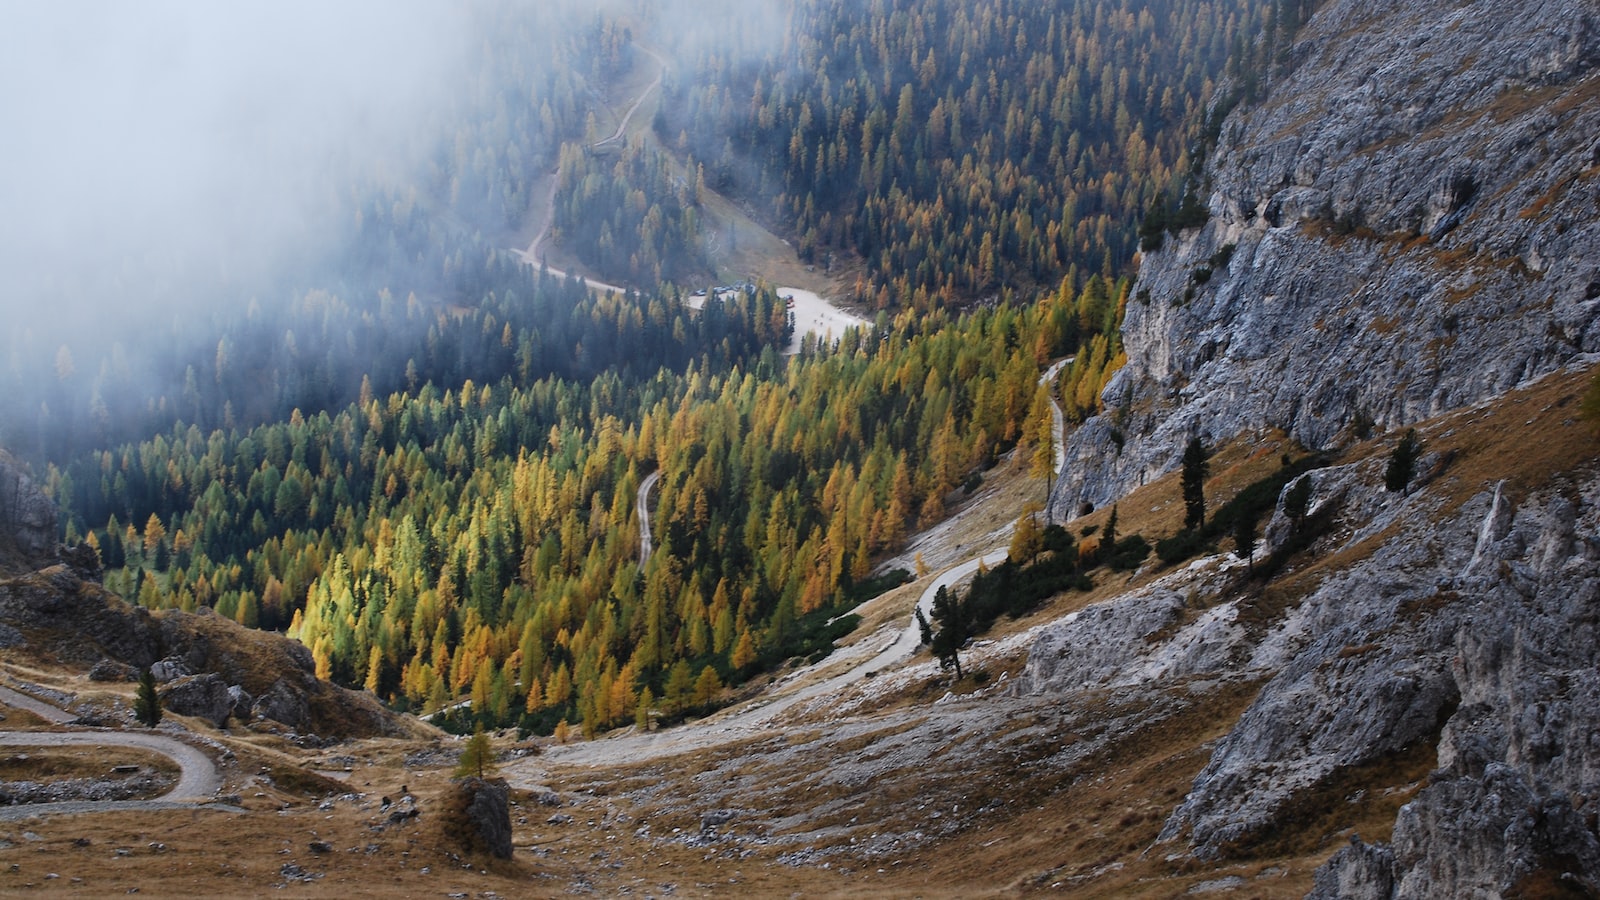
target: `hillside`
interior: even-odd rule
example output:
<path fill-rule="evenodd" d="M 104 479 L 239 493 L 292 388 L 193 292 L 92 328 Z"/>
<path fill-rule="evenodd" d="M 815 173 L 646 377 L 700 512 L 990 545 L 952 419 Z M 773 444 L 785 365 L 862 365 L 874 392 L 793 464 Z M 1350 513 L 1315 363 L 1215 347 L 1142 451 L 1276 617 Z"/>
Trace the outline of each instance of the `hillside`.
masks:
<path fill-rule="evenodd" d="M 135 669 L 157 664 L 171 719 L 162 729 L 210 758 L 221 787 L 188 805 L 0 812 L 0 865 L 30 887 L 218 895 L 556 894 L 1167 897 L 1191 894 L 1336 898 L 1600 896 L 1600 453 L 1593 411 L 1600 393 L 1600 13 L 1591 2 L 1240 3 L 1202 47 L 1163 27 L 1214 7 L 1162 2 L 1165 18 L 1074 10 L 1044 29 L 1041 8 L 946 28 L 947 3 L 919 2 L 880 22 L 859 5 L 828 47 L 814 38 L 838 3 L 817 0 L 789 22 L 804 38 L 741 61 L 686 44 L 699 69 L 673 71 L 603 15 L 585 35 L 593 84 L 663 94 L 662 114 L 614 151 L 593 152 L 613 126 L 564 106 L 571 143 L 535 154 L 562 199 L 567 259 L 663 278 L 705 199 L 679 177 L 705 159 L 712 184 L 800 223 L 802 252 L 826 270 L 828 249 L 861 254 L 859 299 L 890 307 L 870 330 L 780 356 L 790 330 L 775 292 L 761 283 L 691 312 L 677 288 L 602 297 L 494 254 L 471 265 L 453 312 L 381 303 L 409 335 L 379 361 L 327 355 L 330 371 L 384 365 L 379 384 L 326 391 L 326 406 L 245 425 L 172 424 L 34 471 L 0 453 L 0 635 L 7 678 L 35 700 L 0 694 L 5 729 L 58 732 L 57 719 L 126 724 Z M 1160 76 L 1140 57 L 1080 130 L 1107 145 L 1051 190 L 1104 189 L 1086 232 L 1018 242 L 1019 223 L 1073 205 L 1028 185 L 1067 163 L 1032 157 L 1010 112 L 1071 102 L 1077 86 L 1049 86 L 1044 61 L 1100 49 L 1095 34 L 1155 34 L 1225 74 L 1174 83 L 1184 115 L 1160 113 Z M 488 727 L 509 792 L 510 860 L 471 850 L 450 775 L 464 744 L 397 710 L 436 711 L 452 731 Z M 984 155 L 947 184 L 928 167 L 943 100 L 990 110 Z M 1141 244 L 1136 277 L 1075 271 L 1036 300 L 937 310 L 962 296 L 1045 286 L 1098 249 L 1108 260 Z M 121 765 L 109 745 L 80 758 L 13 753 L 0 785 Z M 974 205 L 947 247 L 920 233 L 959 183 Z M 915 608 L 968 641 L 904 655 Z M 890 238 L 829 214 L 893 206 L 915 227 Z M 1165 164 L 1125 181 L 1115 160 L 1146 127 Z M 835 144 L 858 173 L 805 200 L 786 180 L 818 180 Z M 222 344 L 194 406 L 228 408 Z M 330 301 L 318 340 L 337 341 L 342 319 L 382 322 Z M 497 214 L 540 203 L 535 179 L 518 177 Z M 981 265 L 984 223 L 1012 238 L 993 269 Z M 759 159 L 721 151 L 726 124 L 739 121 Z M 972 91 L 946 78 L 970 30 Z M 429 351 L 416 384 L 392 364 L 416 347 Z M 1060 157 L 1072 133 L 1038 134 L 1041 157 Z M 1063 418 L 1065 466 L 1047 476 Z M 604 208 L 579 229 L 580 195 Z M 987 193 L 991 166 L 1016 196 Z"/>
<path fill-rule="evenodd" d="M 1346 450 L 1372 438 L 1391 448 L 1403 427 L 1456 410 L 1422 430 L 1429 486 L 1404 497 L 1382 492 L 1376 466 L 1337 465 L 1312 474 L 1311 512 L 1330 516 L 1306 573 L 1221 605 L 1178 630 L 1162 672 L 1226 667 L 1263 679 L 1261 692 L 1224 737 L 1161 832 L 1199 859 L 1216 859 L 1275 842 L 1313 796 L 1325 804 L 1403 787 L 1380 774 L 1438 766 L 1395 823 L 1392 841 L 1355 842 L 1318 877 L 1323 896 L 1457 896 L 1477 891 L 1596 890 L 1595 782 L 1586 735 L 1596 722 L 1587 661 L 1593 659 L 1595 444 L 1575 410 L 1586 379 L 1564 371 L 1598 349 L 1595 282 L 1596 64 L 1595 10 L 1583 4 L 1367 4 L 1325 3 L 1305 26 L 1263 100 L 1229 116 L 1207 177 L 1210 220 L 1146 254 L 1122 335 L 1129 362 L 1102 394 L 1108 409 L 1074 435 L 1053 505 L 1060 516 L 1106 503 L 1175 468 L 1190 437 L 1214 446 L 1284 434 L 1305 448 Z M 1071 629 L 1034 649 L 1030 669 L 1075 671 Z M 1281 500 L 1267 539 L 1289 533 Z M 1467 436 L 1490 419 L 1504 432 Z"/>

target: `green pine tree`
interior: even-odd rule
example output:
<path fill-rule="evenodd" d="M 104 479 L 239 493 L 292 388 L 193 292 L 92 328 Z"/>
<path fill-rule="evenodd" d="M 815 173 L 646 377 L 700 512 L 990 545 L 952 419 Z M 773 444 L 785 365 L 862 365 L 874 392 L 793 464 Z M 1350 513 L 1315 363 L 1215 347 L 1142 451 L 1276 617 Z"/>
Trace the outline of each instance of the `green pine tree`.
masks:
<path fill-rule="evenodd" d="M 157 694 L 155 681 L 151 669 L 147 667 L 142 670 L 137 691 L 134 710 L 137 721 L 147 727 L 154 728 L 160 723 L 163 711 Z"/>
<path fill-rule="evenodd" d="M 1210 472 L 1205 449 L 1199 437 L 1194 437 L 1189 441 L 1182 458 L 1182 490 L 1185 506 L 1185 529 L 1191 531 L 1197 530 L 1204 525 L 1205 511 L 1204 482 Z"/>
<path fill-rule="evenodd" d="M 959 651 L 972 635 L 972 625 L 968 611 L 958 596 L 942 586 L 936 593 L 932 606 L 933 621 L 938 625 L 938 631 L 932 635 L 931 650 L 939 660 L 942 669 L 954 668 L 958 680 L 964 676 L 959 657 Z"/>
<path fill-rule="evenodd" d="M 1421 443 L 1414 428 L 1407 430 L 1392 452 L 1384 476 L 1386 489 L 1391 492 L 1408 493 L 1409 484 L 1415 473 L 1415 466 L 1421 452 Z"/>

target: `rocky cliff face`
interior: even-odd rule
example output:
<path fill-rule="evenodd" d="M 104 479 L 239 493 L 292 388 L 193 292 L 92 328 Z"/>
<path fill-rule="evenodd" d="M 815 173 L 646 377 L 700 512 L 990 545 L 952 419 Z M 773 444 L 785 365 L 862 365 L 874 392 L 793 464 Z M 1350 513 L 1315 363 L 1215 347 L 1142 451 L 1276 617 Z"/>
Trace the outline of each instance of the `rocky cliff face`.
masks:
<path fill-rule="evenodd" d="M 1600 887 L 1600 677 L 1600 472 L 1591 461 L 1535 490 L 1492 482 L 1469 494 L 1452 469 L 1408 496 L 1384 490 L 1382 456 L 1309 473 L 1312 516 L 1327 522 L 1326 534 L 1301 558 L 1316 574 L 1262 588 L 1245 579 L 1243 561 L 1225 555 L 1204 559 L 1111 602 L 1088 608 L 1046 629 L 1034 643 L 1017 691 L 1068 695 L 1117 688 L 1190 686 L 1189 690 L 1238 679 L 1262 684 L 1258 696 L 1213 749 L 1208 762 L 1168 818 L 1160 839 L 1201 860 L 1235 857 L 1298 827 L 1323 804 L 1356 804 L 1369 789 L 1415 796 L 1401 809 L 1390 840 L 1378 845 L 1355 840 L 1318 873 L 1318 897 L 1518 896 L 1554 886 L 1592 896 Z M 1486 431 L 1511 431 L 1527 417 L 1528 406 L 1513 401 L 1475 425 Z M 1429 441 L 1444 442 L 1475 413 L 1429 431 Z M 1281 501 L 1268 532 L 1281 540 L 1291 528 Z M 1565 417 L 1568 438 L 1587 441 L 1587 424 Z M 1546 415 L 1560 419 L 1571 403 L 1546 398 Z M 1456 463 L 1475 472 L 1482 459 Z"/>
<path fill-rule="evenodd" d="M 1308 447 L 1323 448 L 1370 428 L 1387 429 L 1490 397 L 1600 346 L 1600 6 L 1590 0 L 1369 2 L 1336 0 L 1324 4 L 1299 34 L 1287 71 L 1275 77 L 1266 99 L 1229 116 L 1207 173 L 1211 220 L 1146 255 L 1123 331 L 1129 363 L 1103 393 L 1109 409 L 1074 435 L 1053 502 L 1057 514 L 1072 515 L 1086 501 L 1097 506 L 1174 467 L 1190 435 L 1215 441 L 1278 427 Z"/>
<path fill-rule="evenodd" d="M 1372 847 L 1356 841 L 1319 872 L 1318 897 L 1406 897 L 1531 895 L 1555 888 L 1557 896 L 1600 893 L 1600 843 L 1593 824 L 1600 815 L 1600 674 L 1593 665 L 1600 637 L 1600 488 L 1592 478 L 1581 486 L 1511 504 L 1500 488 L 1474 503 L 1479 519 L 1473 540 L 1453 540 L 1432 571 L 1437 583 L 1423 603 L 1443 603 L 1386 647 L 1388 655 L 1410 650 L 1454 707 L 1439 736 L 1437 769 L 1414 801 L 1401 808 L 1390 846 Z M 1394 677 L 1381 663 L 1366 681 L 1379 685 Z M 1204 783 L 1184 809 L 1203 808 Z M 1220 752 L 1211 769 L 1226 768 Z"/>
<path fill-rule="evenodd" d="M 1600 349 L 1600 3 L 1548 0 L 1508 4 L 1484 0 L 1329 0 L 1306 26 L 1264 100 L 1229 116 L 1207 174 L 1210 220 L 1146 256 L 1123 332 L 1129 361 L 1103 394 L 1108 410 L 1074 434 L 1052 504 L 1061 517 L 1110 502 L 1176 467 L 1191 435 L 1215 444 L 1278 428 L 1309 448 L 1345 447 L 1359 437 L 1480 404 Z M 1318 574 L 1276 590 L 1283 609 L 1262 620 L 1261 600 L 1221 556 L 1055 625 L 1034 644 L 1019 690 L 1052 692 L 1244 678 L 1263 687 L 1168 818 L 1162 839 L 1203 860 L 1242 853 L 1305 815 L 1309 797 L 1342 804 L 1350 779 L 1437 762 L 1432 776 L 1392 788 L 1409 794 L 1387 843 L 1353 841 L 1318 873 L 1316 894 L 1325 898 L 1600 894 L 1600 672 L 1600 474 L 1590 462 L 1509 487 L 1474 469 L 1478 481 L 1401 497 L 1383 490 L 1381 458 L 1312 472 L 1313 502 L 1332 525 L 1312 551 Z M 1289 528 L 1281 502 L 1267 537 L 1280 540 Z M 1495 427 L 1515 433 L 1525 414 L 1508 411 Z M 1517 460 L 1499 459 L 1501 472 L 1517 474 Z"/>

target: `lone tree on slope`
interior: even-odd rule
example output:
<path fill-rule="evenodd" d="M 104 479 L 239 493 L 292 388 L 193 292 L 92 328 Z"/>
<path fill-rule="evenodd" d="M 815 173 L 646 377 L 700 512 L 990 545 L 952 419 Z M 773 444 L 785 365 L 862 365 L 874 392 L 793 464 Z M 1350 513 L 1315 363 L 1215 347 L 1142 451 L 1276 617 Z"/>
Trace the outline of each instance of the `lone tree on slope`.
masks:
<path fill-rule="evenodd" d="M 1415 429 L 1411 427 L 1402 437 L 1392 452 L 1385 473 L 1385 486 L 1388 491 L 1408 494 L 1409 483 L 1415 474 L 1415 466 L 1421 451 L 1421 444 Z"/>
<path fill-rule="evenodd" d="M 1210 472 L 1206 452 L 1200 438 L 1196 436 L 1191 438 L 1187 445 L 1182 458 L 1182 490 L 1185 506 L 1185 530 L 1195 531 L 1203 527 L 1205 514 L 1204 481 Z"/>

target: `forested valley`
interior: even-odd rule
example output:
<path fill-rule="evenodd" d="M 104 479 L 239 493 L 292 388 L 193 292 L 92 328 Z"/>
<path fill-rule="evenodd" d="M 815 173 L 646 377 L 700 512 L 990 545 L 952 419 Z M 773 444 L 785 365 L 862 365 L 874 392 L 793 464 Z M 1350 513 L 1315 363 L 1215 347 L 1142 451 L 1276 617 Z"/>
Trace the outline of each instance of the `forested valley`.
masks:
<path fill-rule="evenodd" d="M 1125 305 L 1140 302 L 1131 268 L 1145 211 L 1178 211 L 1223 86 L 1271 64 L 1273 38 L 1301 5 L 1250 0 L 1089 0 L 874 3 L 815 0 L 794 5 L 782 40 L 757 53 L 699 40 L 676 46 L 651 127 L 600 153 L 592 96 L 645 62 L 636 49 L 664 25 L 645 8 L 556 27 L 536 10 L 473 7 L 493 25 L 452 116 L 438 123 L 421 176 L 342 185 L 339 239 L 267 283 L 227 284 L 216 302 L 108 345 L 10 334 L 0 442 L 33 462 L 64 511 L 64 539 L 97 547 L 108 587 L 149 608 L 209 609 L 252 627 L 286 631 L 311 648 L 319 674 L 417 712 L 472 701 L 453 723 L 596 730 L 712 706 L 730 685 L 830 646 L 830 625 L 884 581 L 875 570 L 914 530 L 937 522 L 1003 453 L 1049 445 L 1052 391 L 1073 421 L 1092 413 L 1122 357 L 1117 335 Z M 877 316 L 875 325 L 783 355 L 794 325 L 776 288 L 761 281 L 691 310 L 687 292 L 718 275 L 706 244 L 708 190 L 746 205 L 820 271 L 849 273 L 841 297 Z M 550 239 L 599 273 L 640 288 L 606 295 L 509 253 L 548 182 L 556 197 Z M 636 492 L 652 472 L 655 552 L 642 562 Z M 1058 382 L 1040 384 L 1042 368 L 1072 355 Z"/>
<path fill-rule="evenodd" d="M 795 235 L 797 252 L 807 261 L 859 259 L 864 267 L 853 288 L 854 300 L 869 308 L 928 308 L 1006 292 L 1050 291 L 1064 274 L 1080 285 L 1088 273 L 1116 274 L 1129 264 L 1137 245 L 1137 224 L 1147 210 L 1176 207 L 1206 143 L 1206 128 L 1227 111 L 1216 92 L 1226 73 L 1231 98 L 1255 91 L 1255 73 L 1267 71 L 1309 8 L 1307 3 L 1249 0 L 1075 0 L 1068 2 L 915 0 L 905 3 L 816 0 L 793 11 L 794 32 L 781 50 L 755 60 L 713 45 L 671 79 L 655 128 L 659 138 L 699 159 L 711 187 L 760 200 L 771 223 Z"/>

